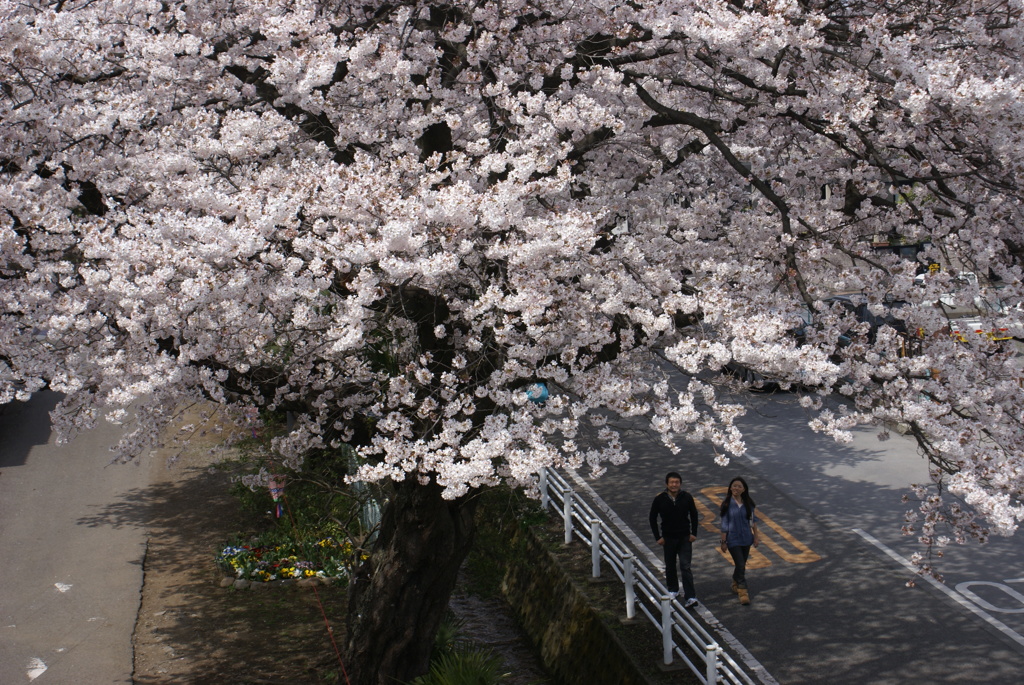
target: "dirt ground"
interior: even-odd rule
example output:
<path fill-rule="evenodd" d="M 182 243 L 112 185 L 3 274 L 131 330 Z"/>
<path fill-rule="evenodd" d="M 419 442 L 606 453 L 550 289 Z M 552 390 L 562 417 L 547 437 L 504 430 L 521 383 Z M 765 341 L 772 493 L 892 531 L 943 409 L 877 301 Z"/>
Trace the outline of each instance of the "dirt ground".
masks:
<path fill-rule="evenodd" d="M 140 498 L 140 505 L 147 507 L 150 535 L 145 561 L 142 600 L 134 635 L 134 682 L 143 685 L 189 683 L 198 685 L 247 684 L 345 683 L 343 665 L 334 648 L 343 646 L 346 591 L 338 587 L 307 588 L 294 586 L 239 590 L 219 586 L 222 576 L 214 561 L 219 545 L 247 525 L 233 497 L 228 494 L 229 476 L 222 470 L 211 468 L 226 455 L 213 450 L 214 439 L 197 439 L 168 466 L 169 450 L 157 451 L 151 458 L 151 485 Z M 548 682 L 534 652 L 500 600 L 476 597 L 460 589 L 453 599 L 453 608 L 465 622 L 466 634 L 502 654 L 514 674 L 508 685 L 538 685 Z"/>
<path fill-rule="evenodd" d="M 136 683 L 304 683 L 337 682 L 335 672 L 340 670 L 325 622 L 325 615 L 339 644 L 342 639 L 345 590 L 325 587 L 314 590 L 294 586 L 246 590 L 220 587 L 221 574 L 214 561 L 217 550 L 233 533 L 244 530 L 246 524 L 234 498 L 228 495 L 229 475 L 211 467 L 227 455 L 213 450 L 212 439 L 198 439 L 169 465 L 170 450 L 157 451 L 151 458 L 151 480 L 146 499 L 150 533 L 145 560 L 142 600 L 133 640 Z"/>

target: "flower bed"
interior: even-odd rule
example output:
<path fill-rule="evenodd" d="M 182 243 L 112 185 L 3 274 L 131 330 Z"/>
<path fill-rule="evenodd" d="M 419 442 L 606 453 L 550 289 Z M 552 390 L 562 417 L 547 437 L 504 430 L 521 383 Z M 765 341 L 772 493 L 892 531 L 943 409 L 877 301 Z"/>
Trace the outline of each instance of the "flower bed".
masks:
<path fill-rule="evenodd" d="M 341 542 L 329 537 L 312 542 L 282 541 L 270 544 L 260 544 L 256 539 L 247 544 L 227 545 L 217 556 L 217 563 L 222 570 L 238 579 L 253 582 L 269 582 L 279 580 L 295 580 L 307 578 L 347 580 L 356 553 L 350 541 Z"/>

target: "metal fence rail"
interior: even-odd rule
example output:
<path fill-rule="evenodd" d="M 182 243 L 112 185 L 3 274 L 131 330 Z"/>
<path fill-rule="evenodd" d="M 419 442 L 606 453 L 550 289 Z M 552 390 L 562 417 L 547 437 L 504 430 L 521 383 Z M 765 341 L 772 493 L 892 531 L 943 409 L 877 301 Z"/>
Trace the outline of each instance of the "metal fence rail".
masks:
<path fill-rule="evenodd" d="M 755 685 L 755 681 L 744 670 L 719 644 L 691 612 L 684 609 L 678 600 L 670 596 L 660 577 L 635 556 L 614 530 L 569 484 L 556 470 L 544 469 L 540 475 L 541 504 L 546 511 L 549 506 L 561 514 L 564 526 L 564 540 L 567 545 L 577 537 L 591 548 L 592 577 L 601 578 L 603 564 L 609 567 L 624 585 L 625 618 L 634 619 L 638 610 L 649 619 L 662 634 L 664 665 L 671 665 L 677 657 L 707 685 L 718 683 Z"/>

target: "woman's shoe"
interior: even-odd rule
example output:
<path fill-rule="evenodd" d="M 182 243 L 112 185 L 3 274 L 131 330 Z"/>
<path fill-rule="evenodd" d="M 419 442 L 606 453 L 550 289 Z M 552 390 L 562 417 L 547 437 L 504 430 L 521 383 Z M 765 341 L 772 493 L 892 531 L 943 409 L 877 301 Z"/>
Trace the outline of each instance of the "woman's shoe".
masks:
<path fill-rule="evenodd" d="M 735 594 L 738 593 L 739 587 L 737 581 L 732 581 L 731 587 L 731 591 Z"/>
<path fill-rule="evenodd" d="M 738 588 L 738 592 L 740 603 L 743 605 L 750 605 L 750 599 L 749 594 L 746 588 Z"/>

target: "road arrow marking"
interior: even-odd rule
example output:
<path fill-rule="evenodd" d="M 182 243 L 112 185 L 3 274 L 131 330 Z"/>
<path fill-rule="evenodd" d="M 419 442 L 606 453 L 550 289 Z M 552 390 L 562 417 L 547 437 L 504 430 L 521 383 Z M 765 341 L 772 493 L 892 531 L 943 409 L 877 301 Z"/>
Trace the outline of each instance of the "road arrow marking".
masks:
<path fill-rule="evenodd" d="M 29 661 L 28 668 L 26 673 L 29 681 L 33 681 L 47 670 L 47 667 L 43 661 L 39 658 L 33 658 Z"/>

